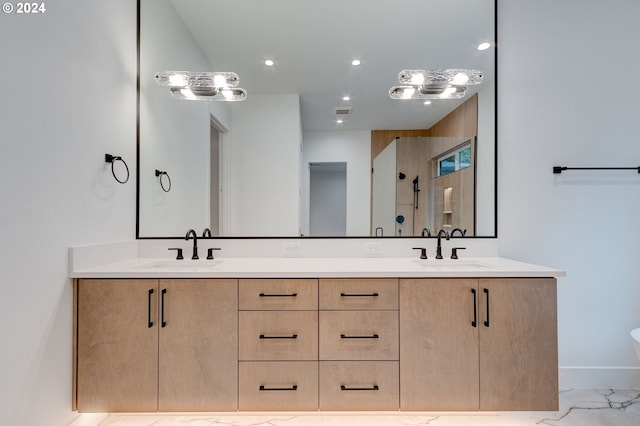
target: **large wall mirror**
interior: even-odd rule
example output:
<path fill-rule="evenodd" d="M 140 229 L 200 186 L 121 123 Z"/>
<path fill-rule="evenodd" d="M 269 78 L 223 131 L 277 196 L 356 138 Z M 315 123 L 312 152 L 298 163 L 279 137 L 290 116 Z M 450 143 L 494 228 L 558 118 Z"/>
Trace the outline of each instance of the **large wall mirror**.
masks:
<path fill-rule="evenodd" d="M 183 237 L 188 229 L 209 230 L 217 237 L 409 237 L 434 235 L 441 228 L 469 237 L 496 237 L 496 0 L 266 0 L 138 0 L 139 30 L 138 204 L 137 238 Z M 235 71 L 248 98 L 240 102 L 185 100 L 173 98 L 168 87 L 157 84 L 155 74 L 166 71 Z M 401 85 L 397 76 L 404 69 L 448 70 L 456 69 L 481 71 L 482 83 L 465 86 L 464 95 L 453 99 L 391 99 L 390 88 Z M 486 50 L 477 49 L 481 43 L 489 43 Z"/>

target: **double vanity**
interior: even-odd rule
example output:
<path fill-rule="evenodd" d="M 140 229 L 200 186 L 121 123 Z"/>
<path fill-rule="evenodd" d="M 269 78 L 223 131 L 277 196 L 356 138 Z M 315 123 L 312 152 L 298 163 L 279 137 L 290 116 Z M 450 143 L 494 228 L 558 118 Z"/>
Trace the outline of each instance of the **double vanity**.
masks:
<path fill-rule="evenodd" d="M 71 266 L 74 280 L 74 348 L 73 409 L 83 412 L 341 411 L 558 410 L 556 279 L 562 271 L 495 257 L 452 259 L 419 259 L 415 257 L 379 258 L 223 258 L 193 261 L 164 258 L 133 258 L 103 265 Z"/>

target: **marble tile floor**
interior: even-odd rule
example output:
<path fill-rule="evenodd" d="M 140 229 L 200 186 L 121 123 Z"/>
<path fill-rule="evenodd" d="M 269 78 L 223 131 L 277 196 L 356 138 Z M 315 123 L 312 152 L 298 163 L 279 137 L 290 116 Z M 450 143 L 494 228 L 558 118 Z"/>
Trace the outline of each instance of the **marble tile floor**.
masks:
<path fill-rule="evenodd" d="M 494 412 L 398 413 L 394 412 L 358 413 L 343 412 L 339 413 L 269 413 L 181 414 L 86 414 L 78 417 L 70 426 L 215 426 L 221 425 L 238 426 L 387 426 L 531 426 L 539 425 L 562 426 L 640 426 L 640 389 L 611 390 L 573 389 L 560 391 L 560 410 L 552 412 Z"/>

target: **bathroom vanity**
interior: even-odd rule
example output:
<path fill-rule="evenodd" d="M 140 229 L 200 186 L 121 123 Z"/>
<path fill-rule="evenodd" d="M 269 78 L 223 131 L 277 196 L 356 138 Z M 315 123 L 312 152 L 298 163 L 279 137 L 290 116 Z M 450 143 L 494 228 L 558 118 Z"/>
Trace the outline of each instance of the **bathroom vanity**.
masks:
<path fill-rule="evenodd" d="M 458 261 L 381 258 L 289 259 L 228 259 L 196 262 L 159 259 L 137 259 L 72 272 L 74 283 L 74 409 L 83 412 L 228 411 L 403 410 L 410 411 L 477 410 L 556 410 L 558 406 L 558 377 L 556 307 L 556 278 L 564 272 L 499 258 L 466 259 Z"/>

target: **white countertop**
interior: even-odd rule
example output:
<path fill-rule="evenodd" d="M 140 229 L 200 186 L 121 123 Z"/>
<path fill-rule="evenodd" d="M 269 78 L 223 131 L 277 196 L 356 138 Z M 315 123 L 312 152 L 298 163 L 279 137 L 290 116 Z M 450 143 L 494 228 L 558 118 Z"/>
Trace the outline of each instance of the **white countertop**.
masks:
<path fill-rule="evenodd" d="M 425 260 L 414 258 L 369 257 L 363 258 L 342 257 L 338 258 L 312 258 L 293 257 L 289 258 L 222 258 L 193 260 L 189 259 L 177 260 L 166 258 L 138 258 L 81 269 L 72 269 L 70 274 L 71 278 L 287 278 L 372 277 L 479 277 L 558 277 L 567 276 L 564 271 L 498 257 L 483 257 L 437 260 L 432 258 Z"/>

